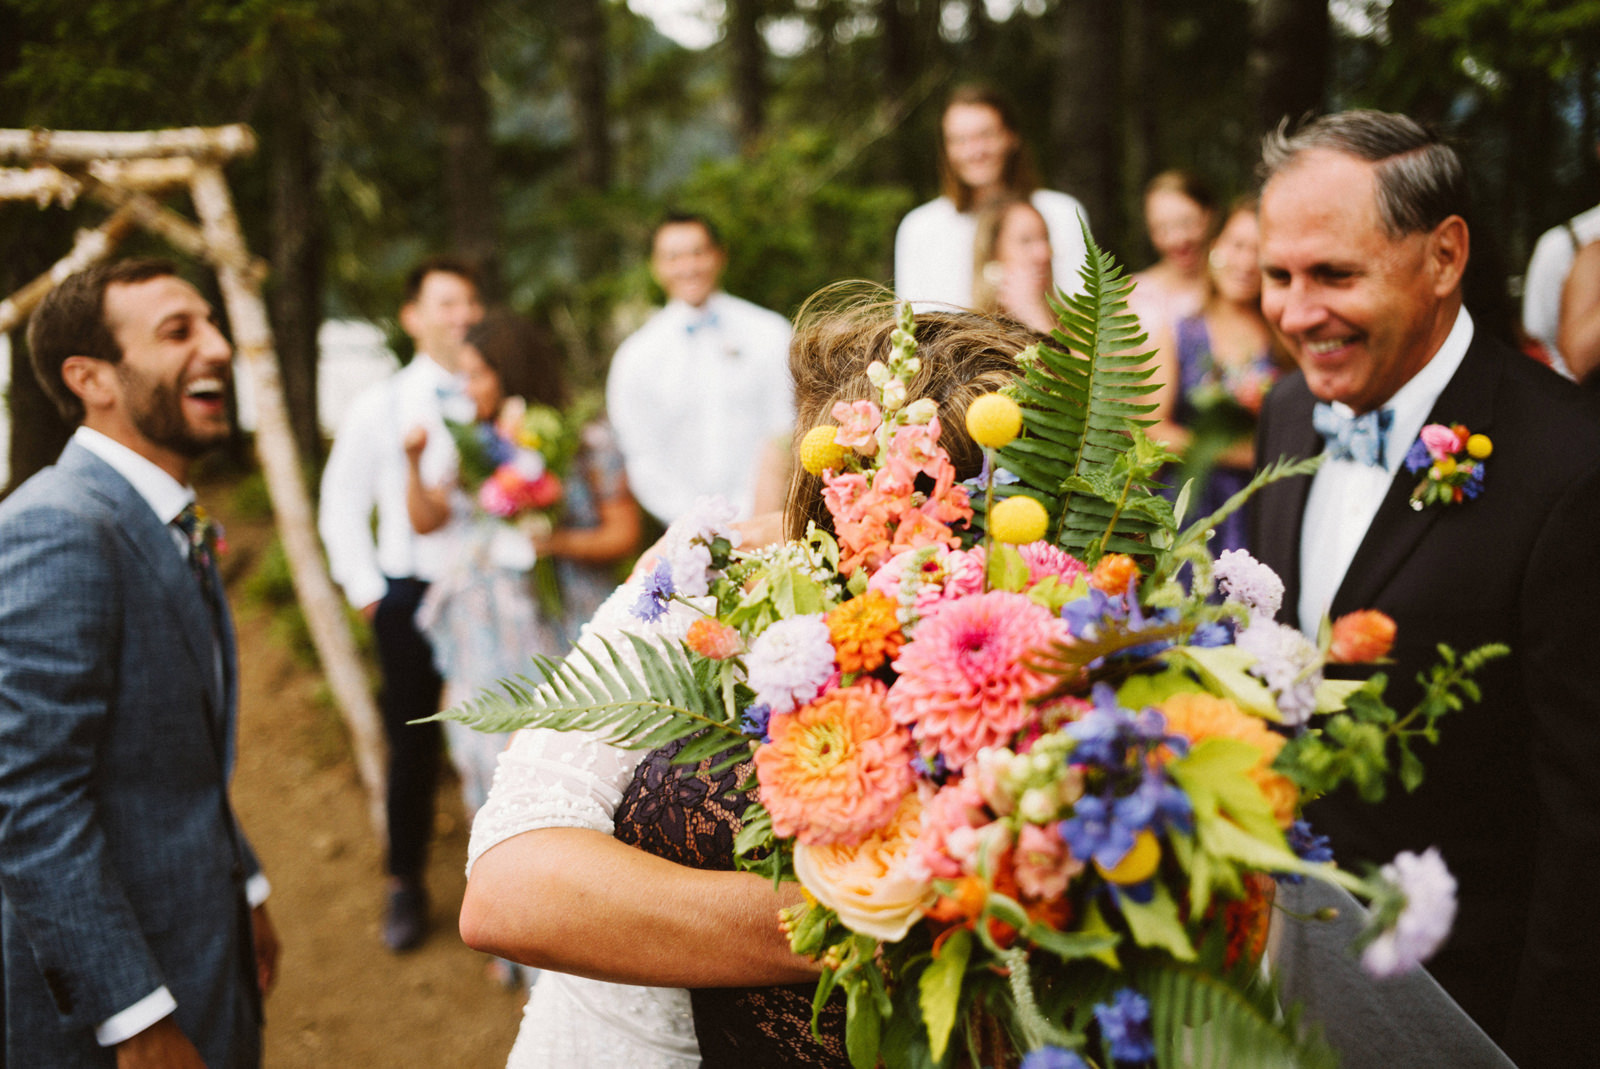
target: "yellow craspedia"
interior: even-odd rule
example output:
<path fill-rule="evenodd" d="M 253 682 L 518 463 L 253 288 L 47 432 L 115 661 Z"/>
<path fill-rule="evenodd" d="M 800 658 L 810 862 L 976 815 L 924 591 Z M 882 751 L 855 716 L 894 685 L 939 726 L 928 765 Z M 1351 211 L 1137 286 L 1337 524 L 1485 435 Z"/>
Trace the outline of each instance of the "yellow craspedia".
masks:
<path fill-rule="evenodd" d="M 1044 507 L 1033 498 L 1023 495 L 1017 495 L 1006 499 L 995 505 L 989 517 L 989 533 L 999 542 L 1018 545 L 1034 542 L 1044 537 L 1048 524 L 1049 517 Z"/>
<path fill-rule="evenodd" d="M 1483 460 L 1490 456 L 1493 450 L 1493 446 L 1489 437 L 1483 434 L 1473 434 L 1468 437 L 1466 448 L 1469 455 L 1472 459 Z"/>
<path fill-rule="evenodd" d="M 1019 406 L 1010 398 L 998 393 L 990 393 L 977 398 L 968 408 L 966 418 L 967 431 L 978 444 L 991 448 L 1001 448 L 1017 438 L 1022 424 L 1022 415 Z"/>
<path fill-rule="evenodd" d="M 800 450 L 800 460 L 804 469 L 811 474 L 820 476 L 826 470 L 839 470 L 847 457 L 851 456 L 851 450 L 836 441 L 836 426 L 824 424 L 813 427 L 802 439 Z"/>
<path fill-rule="evenodd" d="M 1154 834 L 1147 829 L 1138 833 L 1134 845 L 1120 863 L 1109 870 L 1096 861 L 1095 868 L 1109 882 L 1121 885 L 1129 885 L 1141 883 L 1151 878 L 1155 873 L 1160 861 L 1161 851 L 1159 842 Z"/>

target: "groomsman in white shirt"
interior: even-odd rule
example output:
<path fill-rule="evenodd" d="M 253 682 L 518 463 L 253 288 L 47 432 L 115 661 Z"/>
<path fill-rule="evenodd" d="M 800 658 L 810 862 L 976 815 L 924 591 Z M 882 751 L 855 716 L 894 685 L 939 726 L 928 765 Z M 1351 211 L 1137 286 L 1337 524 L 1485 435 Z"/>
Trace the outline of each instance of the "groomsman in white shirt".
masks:
<path fill-rule="evenodd" d="M 711 222 L 698 215 L 671 214 L 656 228 L 652 244 L 651 270 L 668 297 L 668 304 L 620 345 L 613 358 L 607 385 L 607 406 L 625 461 L 629 485 L 641 504 L 663 524 L 669 524 L 702 495 L 720 494 L 747 516 L 757 509 L 758 469 L 780 467 L 794 418 L 793 393 L 787 363 L 791 326 L 785 317 L 719 290 L 727 254 Z"/>
<path fill-rule="evenodd" d="M 382 938 L 397 953 L 416 947 L 426 935 L 428 906 L 423 879 L 434 811 L 434 798 L 442 746 L 440 725 L 409 723 L 437 712 L 443 683 L 434 667 L 431 646 L 415 625 L 414 615 L 430 581 L 438 577 L 449 549 L 449 526 L 423 536 L 412 530 L 406 506 L 406 461 L 401 442 L 408 431 L 419 426 L 429 431 L 421 467 L 430 484 L 444 482 L 454 469 L 455 451 L 441 412 L 461 394 L 456 361 L 467 331 L 484 314 L 473 269 L 464 262 L 442 257 L 424 261 L 408 275 L 399 322 L 415 344 L 415 358 L 405 367 L 358 397 L 340 427 L 321 480 L 319 528 L 333 575 L 351 604 L 372 624 L 382 675 L 380 707 L 390 750 L 386 804 L 388 831 L 388 891 Z M 372 534 L 373 508 L 377 511 L 377 537 Z"/>

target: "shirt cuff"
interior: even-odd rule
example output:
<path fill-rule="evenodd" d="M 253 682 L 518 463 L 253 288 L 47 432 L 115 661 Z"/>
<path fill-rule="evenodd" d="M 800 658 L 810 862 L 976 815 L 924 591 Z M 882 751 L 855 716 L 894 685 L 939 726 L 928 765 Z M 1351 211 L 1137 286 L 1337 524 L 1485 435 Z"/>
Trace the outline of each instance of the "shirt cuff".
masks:
<path fill-rule="evenodd" d="M 269 881 L 263 874 L 258 873 L 248 878 L 245 889 L 248 904 L 253 909 L 262 905 L 270 895 L 271 890 Z"/>
<path fill-rule="evenodd" d="M 95 1028 L 96 1041 L 103 1047 L 110 1047 L 129 1039 L 152 1026 L 175 1011 L 178 1005 L 167 987 L 163 986 L 105 1021 Z"/>

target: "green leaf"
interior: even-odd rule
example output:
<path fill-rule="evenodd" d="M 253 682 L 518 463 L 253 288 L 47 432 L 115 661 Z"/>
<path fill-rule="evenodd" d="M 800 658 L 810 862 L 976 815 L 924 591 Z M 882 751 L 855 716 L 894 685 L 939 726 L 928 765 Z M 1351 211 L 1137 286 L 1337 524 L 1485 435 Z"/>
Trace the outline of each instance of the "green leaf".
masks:
<path fill-rule="evenodd" d="M 1027 588 L 1030 578 L 1029 568 L 1016 549 L 1008 545 L 994 544 L 988 557 L 986 576 L 989 589 L 1020 592 Z"/>
<path fill-rule="evenodd" d="M 1269 689 L 1257 678 L 1247 671 L 1256 658 L 1234 645 L 1217 647 L 1183 646 L 1167 651 L 1165 657 L 1170 665 L 1192 667 L 1208 687 L 1236 704 L 1245 712 L 1275 723 L 1281 721 L 1281 715 Z"/>
<path fill-rule="evenodd" d="M 965 929 L 956 929 L 945 940 L 919 978 L 920 1009 L 929 1035 L 932 1055 L 936 1061 L 943 1058 L 951 1032 L 958 1015 L 963 980 L 972 949 L 971 932 Z"/>
<path fill-rule="evenodd" d="M 1157 880 L 1153 885 L 1154 890 L 1150 903 L 1138 903 L 1126 894 L 1118 896 L 1117 906 L 1125 919 L 1136 942 L 1141 946 L 1163 949 L 1180 961 L 1194 961 L 1197 955 L 1181 921 L 1177 906 L 1164 885 Z"/>
<path fill-rule="evenodd" d="M 865 979 L 848 984 L 847 993 L 846 1049 L 854 1069 L 872 1069 L 876 1065 L 880 1043 L 882 1023 L 876 1002 Z"/>

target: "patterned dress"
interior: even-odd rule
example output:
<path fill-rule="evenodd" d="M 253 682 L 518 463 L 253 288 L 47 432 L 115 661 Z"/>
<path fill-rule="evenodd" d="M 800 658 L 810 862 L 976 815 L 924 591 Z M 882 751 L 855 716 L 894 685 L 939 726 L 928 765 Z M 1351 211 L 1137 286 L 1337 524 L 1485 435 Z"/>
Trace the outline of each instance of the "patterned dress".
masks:
<path fill-rule="evenodd" d="M 433 645 L 436 665 L 446 682 L 445 703 L 450 706 L 481 695 L 499 679 L 532 673 L 532 655 L 560 658 L 568 652 L 579 630 L 616 586 L 613 567 L 557 559 L 555 572 L 562 596 L 562 615 L 553 618 L 542 609 L 530 583 L 531 554 L 526 537 L 506 523 L 477 511 L 465 494 L 456 493 L 452 509 L 459 518 L 456 550 L 445 574 L 432 584 L 417 614 L 418 625 Z M 598 420 L 584 428 L 581 448 L 566 482 L 562 528 L 589 529 L 600 525 L 600 505 L 618 495 L 624 486 L 622 460 L 608 425 Z M 507 743 L 508 735 L 480 733 L 452 721 L 444 724 L 451 755 L 462 782 L 463 797 L 469 813 L 475 813 L 487 796 L 496 759 Z"/>
<path fill-rule="evenodd" d="M 1248 435 L 1264 390 L 1279 374 L 1266 348 L 1243 366 L 1222 366 L 1214 359 L 1212 342 L 1202 315 L 1180 319 L 1174 327 L 1180 377 L 1180 393 L 1174 408 L 1174 422 L 1196 431 L 1208 422 L 1230 421 L 1229 427 Z M 1185 515 L 1189 521 L 1212 513 L 1249 482 L 1251 471 L 1217 464 L 1205 467 L 1205 479 Z M 1249 530 L 1248 505 L 1230 515 L 1217 527 L 1211 545 L 1213 556 L 1225 550 L 1245 548 Z M 1182 472 L 1172 478 L 1174 493 L 1182 486 Z"/>

